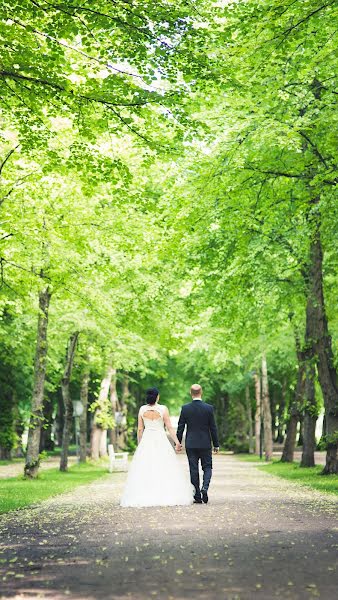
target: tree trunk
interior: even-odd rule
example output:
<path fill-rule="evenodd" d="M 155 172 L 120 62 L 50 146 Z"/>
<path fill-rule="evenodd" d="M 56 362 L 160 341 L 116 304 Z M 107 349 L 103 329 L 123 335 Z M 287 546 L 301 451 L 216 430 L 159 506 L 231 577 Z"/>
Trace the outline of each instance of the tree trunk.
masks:
<path fill-rule="evenodd" d="M 118 399 L 116 383 L 116 369 L 113 370 L 112 378 L 110 388 L 110 402 L 113 416 L 115 421 L 116 416 L 116 412 L 118 412 L 120 408 Z M 116 422 L 113 427 L 109 430 L 109 438 L 110 442 L 114 447 L 114 449 L 117 449 L 117 427 Z"/>
<path fill-rule="evenodd" d="M 326 419 L 325 412 L 323 416 L 322 430 L 321 437 L 319 441 L 320 447 L 321 450 L 323 448 L 325 444 L 326 434 Z"/>
<path fill-rule="evenodd" d="M 306 310 L 305 357 L 306 355 L 305 371 L 305 376 L 304 397 L 305 395 L 303 422 L 303 449 L 301 463 L 301 467 L 310 467 L 315 466 L 315 456 L 314 456 L 316 445 L 315 433 L 318 414 L 318 409 L 315 394 L 315 379 L 316 375 L 315 364 L 315 353 L 313 341 L 310 335 L 312 326 L 310 322 L 312 315 L 312 302 L 308 294 Z"/>
<path fill-rule="evenodd" d="M 85 463 L 87 456 L 87 425 L 88 405 L 88 401 L 89 373 L 89 369 L 87 364 L 82 375 L 81 385 L 80 392 L 80 397 L 83 407 L 83 412 L 80 418 L 80 454 L 79 458 L 80 462 Z"/>
<path fill-rule="evenodd" d="M 60 460 L 60 471 L 67 472 L 68 464 L 68 456 L 69 446 L 72 428 L 73 408 L 70 392 L 70 381 L 75 353 L 79 334 L 79 332 L 75 332 L 70 337 L 67 352 L 66 363 L 61 384 L 62 394 L 65 412 L 64 419 L 64 424 L 61 455 Z"/>
<path fill-rule="evenodd" d="M 256 372 L 253 376 L 255 385 L 256 410 L 255 413 L 255 454 L 260 456 L 260 445 L 261 423 L 261 388 L 260 377 Z"/>
<path fill-rule="evenodd" d="M 272 459 L 273 448 L 272 431 L 272 424 L 270 403 L 268 383 L 267 365 L 265 351 L 262 356 L 262 402 L 264 422 L 264 434 L 265 454 L 265 458 L 267 462 Z"/>
<path fill-rule="evenodd" d="M 48 287 L 39 292 L 39 308 L 38 327 L 36 348 L 34 370 L 34 385 L 32 399 L 31 415 L 29 427 L 25 466 L 24 471 L 25 476 L 31 478 L 37 477 L 39 466 L 39 451 L 41 428 L 43 416 L 42 412 L 46 369 L 47 346 L 48 313 L 51 296 L 51 292 Z"/>
<path fill-rule="evenodd" d="M 332 342 L 328 328 L 323 289 L 323 274 L 322 270 L 323 256 L 320 234 L 320 226 L 319 217 L 316 215 L 315 230 L 310 248 L 309 287 L 309 300 L 308 338 L 312 340 L 316 354 L 318 377 L 324 400 L 327 432 L 326 439 L 327 447 L 326 464 L 323 470 L 323 474 L 338 474 L 338 379 L 333 357 Z M 318 203 L 319 199 L 315 199 L 314 203 Z"/>
<path fill-rule="evenodd" d="M 315 386 L 314 382 L 315 376 L 314 364 L 309 363 L 306 368 L 305 391 L 305 408 L 303 422 L 303 449 L 301 463 L 301 467 L 311 467 L 315 466 L 315 459 L 314 454 L 316 446 L 315 432 L 317 419 L 318 418 L 315 394 Z"/>
<path fill-rule="evenodd" d="M 58 389 L 56 393 L 57 393 L 57 405 L 56 424 L 55 428 L 56 436 L 56 443 L 59 448 L 63 447 L 62 446 L 62 436 L 64 424 L 64 408 L 61 389 Z"/>
<path fill-rule="evenodd" d="M 297 329 L 295 332 L 295 341 L 298 366 L 296 389 L 289 410 L 289 417 L 287 425 L 286 436 L 282 455 L 281 462 L 293 462 L 296 442 L 297 430 L 298 423 L 300 419 L 300 407 L 302 406 L 304 393 L 304 387 L 305 369 L 304 356 L 301 350 L 299 335 Z"/>
<path fill-rule="evenodd" d="M 94 460 L 98 460 L 99 456 L 105 456 L 107 453 L 106 443 L 103 449 L 103 442 L 101 445 L 101 439 L 104 429 L 103 425 L 100 422 L 100 414 L 104 409 L 107 402 L 111 381 L 114 369 L 109 364 L 106 374 L 102 380 L 101 383 L 99 394 L 97 402 L 98 406 L 95 411 L 93 422 L 91 437 L 91 458 Z M 102 436 L 105 437 L 106 433 Z"/>
<path fill-rule="evenodd" d="M 303 415 L 304 414 L 300 413 L 299 420 L 299 433 L 298 437 L 297 446 L 299 447 L 303 446 L 304 434 L 304 422 Z"/>
<path fill-rule="evenodd" d="M 100 457 L 108 456 L 107 455 L 107 429 L 103 428 L 101 431 L 100 441 L 99 452 Z"/>
<path fill-rule="evenodd" d="M 117 446 L 119 450 L 124 450 L 125 448 L 127 436 L 127 421 L 128 403 L 128 399 L 130 395 L 129 386 L 129 378 L 127 374 L 125 374 L 122 383 L 122 389 L 120 405 L 121 421 L 118 427 Z"/>
<path fill-rule="evenodd" d="M 284 416 L 286 404 L 286 395 L 287 381 L 285 376 L 283 379 L 281 393 L 280 402 L 278 408 L 278 423 L 276 437 L 276 442 L 280 444 L 284 443 L 285 437 L 284 430 L 285 424 L 285 420 Z"/>
<path fill-rule="evenodd" d="M 250 396 L 250 392 L 249 385 L 247 385 L 245 391 L 246 409 L 247 413 L 248 425 L 249 449 L 249 454 L 253 453 L 253 433 L 252 416 L 252 412 Z"/>
<path fill-rule="evenodd" d="M 52 438 L 53 416 L 53 399 L 48 395 L 45 399 L 43 407 L 43 424 L 41 429 L 40 442 L 40 446 L 39 451 L 54 451 L 54 442 Z"/>

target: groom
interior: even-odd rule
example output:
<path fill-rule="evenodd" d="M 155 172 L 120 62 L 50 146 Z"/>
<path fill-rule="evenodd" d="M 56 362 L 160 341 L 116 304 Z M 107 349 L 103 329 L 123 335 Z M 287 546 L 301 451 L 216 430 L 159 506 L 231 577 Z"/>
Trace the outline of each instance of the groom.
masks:
<path fill-rule="evenodd" d="M 181 444 L 185 426 L 187 426 L 186 438 L 185 445 L 189 463 L 191 482 L 195 489 L 194 502 L 199 504 L 208 502 L 208 490 L 212 474 L 212 455 L 211 440 L 212 440 L 215 454 L 219 451 L 219 446 L 217 430 L 212 406 L 202 401 L 202 389 L 200 385 L 194 383 L 190 390 L 192 401 L 182 407 L 177 430 L 177 438 Z M 203 472 L 203 485 L 201 490 L 200 488 L 199 471 L 199 462 L 200 460 Z"/>

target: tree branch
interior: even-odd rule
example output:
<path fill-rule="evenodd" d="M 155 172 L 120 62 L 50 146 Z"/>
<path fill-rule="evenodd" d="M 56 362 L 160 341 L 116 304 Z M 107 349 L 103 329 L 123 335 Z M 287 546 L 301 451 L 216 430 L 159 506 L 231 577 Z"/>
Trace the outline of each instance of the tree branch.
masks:
<path fill-rule="evenodd" d="M 5 165 L 10 158 L 18 147 L 21 145 L 19 144 L 16 145 L 16 146 L 9 151 L 0 165 L 0 176 L 1 176 L 3 169 Z"/>
<path fill-rule="evenodd" d="M 7 78 L 14 80 L 22 80 L 50 87 L 64 93 L 74 96 L 73 90 L 68 91 L 65 87 L 60 84 L 45 79 L 37 78 L 19 73 L 6 70 L 2 70 L 0 73 L 0 77 Z M 158 102 L 158 98 L 154 99 L 148 99 L 143 102 L 137 102 L 125 103 L 119 102 L 117 103 L 111 102 L 102 98 L 97 98 L 83 94 L 76 94 L 77 97 L 86 100 L 103 104 L 107 106 L 124 107 L 129 107 L 144 106 L 150 103 L 154 102 Z"/>
<path fill-rule="evenodd" d="M 296 174 L 279 171 L 265 170 L 256 169 L 256 168 L 248 166 L 243 167 L 248 170 L 251 170 L 262 174 L 273 175 L 277 177 L 283 177 L 301 179 L 307 179 L 307 177 L 303 174 Z"/>

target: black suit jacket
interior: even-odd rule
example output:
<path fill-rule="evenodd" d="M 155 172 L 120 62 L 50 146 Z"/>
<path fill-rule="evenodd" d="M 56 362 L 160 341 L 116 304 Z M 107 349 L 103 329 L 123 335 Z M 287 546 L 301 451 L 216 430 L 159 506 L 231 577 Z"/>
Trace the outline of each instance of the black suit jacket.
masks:
<path fill-rule="evenodd" d="M 200 400 L 194 400 L 182 407 L 177 430 L 177 438 L 181 443 L 185 427 L 187 428 L 185 444 L 186 448 L 211 448 L 211 439 L 214 447 L 219 447 L 218 437 L 214 414 L 213 406 Z"/>

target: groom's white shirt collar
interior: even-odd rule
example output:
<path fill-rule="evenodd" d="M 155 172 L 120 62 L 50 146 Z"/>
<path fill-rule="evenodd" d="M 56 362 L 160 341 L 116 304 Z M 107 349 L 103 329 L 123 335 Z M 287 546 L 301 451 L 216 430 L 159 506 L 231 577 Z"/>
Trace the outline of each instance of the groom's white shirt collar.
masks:
<path fill-rule="evenodd" d="M 202 398 L 200 397 L 195 397 L 191 399 L 193 400 L 191 401 L 201 400 L 202 402 Z"/>

